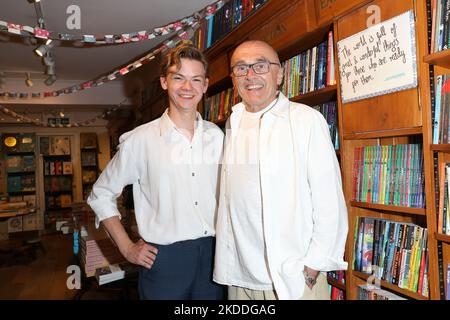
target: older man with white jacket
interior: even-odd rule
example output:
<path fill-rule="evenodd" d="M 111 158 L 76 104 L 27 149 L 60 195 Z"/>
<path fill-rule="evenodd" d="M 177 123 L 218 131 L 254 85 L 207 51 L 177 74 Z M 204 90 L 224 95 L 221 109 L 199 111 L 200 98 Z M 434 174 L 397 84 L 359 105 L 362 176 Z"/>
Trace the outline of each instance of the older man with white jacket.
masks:
<path fill-rule="evenodd" d="M 347 211 L 342 190 L 340 171 L 326 121 L 320 113 L 306 105 L 290 102 L 276 87 L 282 83 L 283 73 L 277 53 L 267 43 L 260 41 L 247 41 L 236 48 L 231 59 L 233 84 L 243 101 L 234 107 L 227 126 L 227 133 L 221 177 L 221 187 L 216 232 L 216 250 L 214 276 L 215 281 L 229 286 L 228 299 L 329 299 L 326 277 L 326 271 L 347 269 L 347 264 L 343 259 L 348 227 Z"/>

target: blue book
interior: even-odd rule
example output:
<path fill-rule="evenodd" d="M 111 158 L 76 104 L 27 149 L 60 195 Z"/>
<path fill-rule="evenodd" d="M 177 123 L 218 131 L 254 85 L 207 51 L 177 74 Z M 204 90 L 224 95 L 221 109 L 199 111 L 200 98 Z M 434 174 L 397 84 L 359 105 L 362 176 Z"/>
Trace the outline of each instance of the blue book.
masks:
<path fill-rule="evenodd" d="M 208 20 L 208 31 L 207 42 L 207 46 L 205 47 L 209 48 L 212 44 L 213 29 L 214 19 L 214 15 L 212 15 Z"/>
<path fill-rule="evenodd" d="M 317 89 L 321 89 L 322 88 L 323 78 L 323 72 L 324 64 L 325 64 L 323 52 L 324 52 L 324 43 L 320 43 L 318 47 L 318 63 L 317 70 L 318 68 L 317 79 Z"/>
<path fill-rule="evenodd" d="M 433 144 L 438 144 L 439 142 L 439 129 L 440 123 L 441 103 L 442 79 L 442 75 L 438 75 L 437 78 L 436 92 L 435 99 L 435 118 L 433 122 Z"/>

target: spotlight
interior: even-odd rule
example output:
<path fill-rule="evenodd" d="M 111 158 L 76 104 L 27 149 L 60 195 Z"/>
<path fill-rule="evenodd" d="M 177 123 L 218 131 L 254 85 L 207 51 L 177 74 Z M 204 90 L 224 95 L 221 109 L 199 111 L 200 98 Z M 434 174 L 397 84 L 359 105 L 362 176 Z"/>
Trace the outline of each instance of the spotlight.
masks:
<path fill-rule="evenodd" d="M 47 86 L 51 86 L 56 80 L 56 76 L 54 75 L 49 76 L 45 81 L 44 81 Z"/>
<path fill-rule="evenodd" d="M 62 119 L 65 115 L 62 109 L 59 113 L 59 115 Z"/>
<path fill-rule="evenodd" d="M 41 45 L 36 49 L 34 51 L 38 56 L 42 57 L 53 47 L 53 43 L 52 41 L 49 45 L 45 44 Z"/>
<path fill-rule="evenodd" d="M 33 81 L 31 80 L 30 73 L 27 73 L 27 77 L 25 81 L 25 82 L 28 87 L 32 87 L 33 85 Z"/>

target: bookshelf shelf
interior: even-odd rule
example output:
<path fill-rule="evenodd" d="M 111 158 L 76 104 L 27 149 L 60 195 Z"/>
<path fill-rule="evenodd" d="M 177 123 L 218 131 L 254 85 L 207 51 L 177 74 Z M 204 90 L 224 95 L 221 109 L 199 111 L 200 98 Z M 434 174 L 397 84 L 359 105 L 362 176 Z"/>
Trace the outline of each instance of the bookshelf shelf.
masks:
<path fill-rule="evenodd" d="M 72 191 L 70 190 L 62 190 L 58 191 L 47 191 L 46 193 L 50 195 L 68 194 L 72 194 Z"/>
<path fill-rule="evenodd" d="M 346 140 L 369 139 L 378 138 L 397 137 L 401 136 L 422 135 L 422 127 L 414 127 L 412 128 L 407 128 L 388 130 L 368 132 L 356 133 L 348 134 L 344 134 L 344 139 Z"/>
<path fill-rule="evenodd" d="M 417 293 L 407 290 L 401 288 L 396 285 L 390 283 L 383 280 L 380 280 L 381 287 L 385 288 L 400 294 L 414 299 L 421 300 L 429 300 L 428 298 Z M 356 271 L 352 271 L 353 275 L 361 279 L 366 281 L 369 277 L 370 275 L 360 272 Z"/>
<path fill-rule="evenodd" d="M 430 147 L 431 151 L 446 152 L 450 152 L 450 144 L 432 144 Z"/>
<path fill-rule="evenodd" d="M 440 241 L 445 242 L 450 244 L 450 235 L 446 235 L 438 233 L 436 233 L 436 239 Z"/>
<path fill-rule="evenodd" d="M 332 278 L 328 277 L 327 279 L 328 283 L 329 284 L 340 289 L 340 290 L 344 291 L 346 290 L 345 286 L 346 285 Z"/>
<path fill-rule="evenodd" d="M 34 157 L 35 152 L 33 151 L 29 152 L 31 151 L 18 151 L 14 152 L 8 152 L 5 154 L 10 155 L 33 155 Z"/>
<path fill-rule="evenodd" d="M 448 50 L 445 50 L 428 55 L 423 58 L 423 61 L 428 64 L 442 67 L 446 68 L 450 68 L 450 49 L 446 49 Z"/>
<path fill-rule="evenodd" d="M 33 171 L 7 171 L 8 175 L 29 175 L 33 174 L 34 176 L 35 172 L 33 168 Z"/>
<path fill-rule="evenodd" d="M 385 205 L 379 204 L 369 203 L 363 202 L 351 201 L 350 204 L 355 207 L 385 211 L 398 212 L 410 214 L 415 215 L 421 215 L 425 216 L 426 214 L 426 209 L 422 208 L 415 208 L 400 206 Z"/>
<path fill-rule="evenodd" d="M 337 96 L 337 87 L 336 85 L 332 85 L 315 91 L 300 95 L 297 96 L 290 99 L 292 101 L 305 104 L 311 106 L 317 105 L 330 101 L 335 100 Z"/>
<path fill-rule="evenodd" d="M 10 191 L 7 193 L 14 194 L 33 194 L 37 191 L 34 189 L 32 190 L 28 190 L 14 191 Z"/>

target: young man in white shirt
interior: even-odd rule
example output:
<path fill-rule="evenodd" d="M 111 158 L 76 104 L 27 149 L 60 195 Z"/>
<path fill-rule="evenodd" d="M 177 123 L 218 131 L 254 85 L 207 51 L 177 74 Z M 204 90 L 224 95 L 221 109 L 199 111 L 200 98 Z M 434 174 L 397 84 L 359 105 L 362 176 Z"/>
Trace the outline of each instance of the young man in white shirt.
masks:
<path fill-rule="evenodd" d="M 202 53 L 192 46 L 183 43 L 166 54 L 163 62 L 160 80 L 162 88 L 168 92 L 169 107 L 160 118 L 140 126 L 120 137 L 119 150 L 96 182 L 88 199 L 88 203 L 97 215 L 96 224 L 102 223 L 117 245 L 123 256 L 129 261 L 142 267 L 139 274 L 139 293 L 141 299 L 223 299 L 223 287 L 212 282 L 212 271 L 215 229 L 214 224 L 217 208 L 218 176 L 223 144 L 223 132 L 215 125 L 202 119 L 197 111 L 197 106 L 208 86 L 207 69 L 208 65 Z M 132 242 L 120 222 L 120 213 L 117 209 L 116 198 L 121 194 L 123 186 L 133 184 L 133 194 L 136 219 L 141 240 Z"/>
<path fill-rule="evenodd" d="M 282 83 L 283 71 L 276 51 L 263 41 L 246 41 L 237 47 L 231 58 L 232 77 L 233 83 L 243 102 L 234 107 L 227 126 L 226 139 L 221 177 L 214 277 L 215 282 L 228 285 L 228 299 L 329 299 L 326 277 L 326 271 L 347 269 L 347 264 L 343 259 L 348 226 L 346 206 L 342 190 L 340 171 L 326 121 L 320 113 L 305 105 L 291 102 L 276 88 Z"/>

